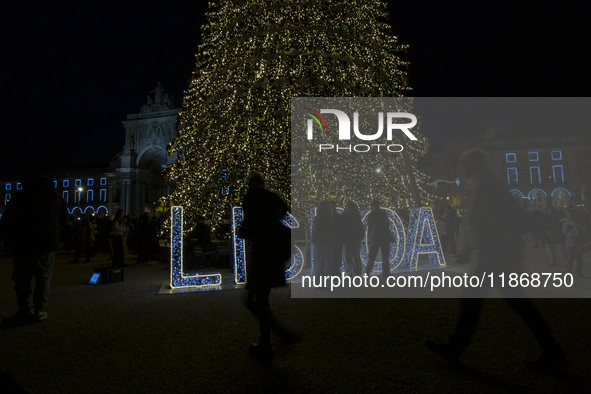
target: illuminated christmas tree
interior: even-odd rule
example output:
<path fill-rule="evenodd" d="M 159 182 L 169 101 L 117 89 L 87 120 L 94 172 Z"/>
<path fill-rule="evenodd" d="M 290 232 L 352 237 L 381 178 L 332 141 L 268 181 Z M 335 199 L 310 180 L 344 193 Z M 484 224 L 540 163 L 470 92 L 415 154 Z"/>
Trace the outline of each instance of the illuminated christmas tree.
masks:
<path fill-rule="evenodd" d="M 277 1 L 267 0 L 222 0 L 210 4 L 196 58 L 196 64 L 183 100 L 183 110 L 179 116 L 178 137 L 169 147 L 169 154 L 179 153 L 176 162 L 163 172 L 164 180 L 173 184 L 173 193 L 161 201 L 161 208 L 179 204 L 185 208 L 186 228 L 190 229 L 200 215 L 212 220 L 213 230 L 229 215 L 231 204 L 239 203 L 245 194 L 247 178 L 254 171 L 262 173 L 271 188 L 287 201 L 291 201 L 290 98 L 295 97 L 399 97 L 407 90 L 406 69 L 409 65 L 396 55 L 407 50 L 392 33 L 385 2 L 375 0 L 344 0 L 340 1 L 308 0 Z M 334 198 L 339 189 L 337 185 L 318 188 L 310 185 L 311 199 Z M 400 205 L 409 194 L 399 182 L 394 180 L 397 191 L 393 196 Z M 424 153 L 425 143 L 412 154 L 411 162 Z M 370 184 L 375 174 L 368 174 L 364 177 Z M 415 171 L 414 163 L 407 163 L 410 169 L 406 174 Z M 378 178 L 382 179 L 388 173 L 386 167 Z"/>

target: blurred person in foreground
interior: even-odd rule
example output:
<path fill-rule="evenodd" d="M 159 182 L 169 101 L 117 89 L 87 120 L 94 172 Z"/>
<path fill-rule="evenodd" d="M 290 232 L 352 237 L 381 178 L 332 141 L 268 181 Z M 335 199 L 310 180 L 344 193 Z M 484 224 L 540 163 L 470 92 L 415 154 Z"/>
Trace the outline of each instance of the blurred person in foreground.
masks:
<path fill-rule="evenodd" d="M 248 189 L 243 202 L 244 220 L 239 231 L 239 236 L 247 240 L 247 264 L 246 287 L 248 291 L 247 300 L 247 308 L 259 319 L 260 329 L 259 343 L 250 346 L 249 351 L 253 355 L 266 361 L 273 357 L 273 351 L 271 345 L 271 330 L 275 331 L 285 342 L 293 342 L 295 335 L 286 330 L 273 318 L 269 303 L 269 296 L 272 288 L 286 285 L 285 272 L 286 264 L 291 256 L 291 231 L 281 222 L 287 214 L 287 205 L 278 195 L 266 189 L 263 177 L 256 172 L 249 178 Z"/>
<path fill-rule="evenodd" d="M 468 209 L 467 228 L 469 232 L 470 249 L 478 250 L 479 254 L 475 275 L 481 275 L 485 272 L 497 275 L 503 272 L 507 275 L 522 272 L 521 242 L 523 221 L 523 213 L 514 199 L 487 169 L 485 152 L 474 150 L 465 153 L 460 164 L 460 170 L 465 177 L 468 191 Z M 504 289 L 501 294 L 506 302 L 518 313 L 528 327 L 543 350 L 543 354 L 536 359 L 525 361 L 526 365 L 537 368 L 558 368 L 567 366 L 568 362 L 561 348 L 554 338 L 544 318 L 530 299 L 525 298 L 519 288 Z M 470 343 L 476 328 L 485 294 L 485 289 L 469 290 L 461 302 L 460 316 L 454 332 L 448 342 L 443 344 L 427 341 L 426 345 L 431 351 L 453 362 L 457 362 L 463 351 Z"/>
<path fill-rule="evenodd" d="M 60 230 L 67 220 L 67 210 L 64 202 L 53 188 L 53 181 L 34 173 L 28 173 L 23 181 L 22 190 L 14 195 L 7 205 L 1 223 L 1 230 L 13 258 L 13 271 L 12 278 L 14 282 L 19 312 L 2 320 L 2 326 L 6 327 L 22 325 L 43 320 L 47 317 L 46 305 L 48 300 L 55 255 L 59 247 L 59 236 Z M 33 292 L 32 283 L 34 277 L 35 287 Z"/>

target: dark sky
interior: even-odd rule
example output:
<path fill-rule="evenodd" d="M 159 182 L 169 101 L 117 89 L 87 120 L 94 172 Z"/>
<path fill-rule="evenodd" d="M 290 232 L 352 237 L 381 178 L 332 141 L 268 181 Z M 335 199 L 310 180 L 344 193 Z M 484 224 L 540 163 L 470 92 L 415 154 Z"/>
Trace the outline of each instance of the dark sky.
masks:
<path fill-rule="evenodd" d="M 0 41 L 2 52 L 0 91 L 3 97 L 0 116 L 2 131 L 0 135 L 0 171 L 4 173 L 26 166 L 87 165 L 109 161 L 122 147 L 124 132 L 121 123 L 127 114 L 137 112 L 159 80 L 179 102 L 194 64 L 194 56 L 206 7 L 202 1 L 142 1 L 134 2 L 82 1 L 65 3 L 35 2 L 15 2 L 0 7 Z M 585 58 L 589 51 L 587 11 L 563 1 L 545 7 L 544 2 L 514 1 L 490 1 L 391 0 L 389 9 L 394 32 L 411 47 L 406 59 L 411 61 L 409 80 L 414 89 L 412 96 L 588 96 L 590 87 L 589 66 Z"/>

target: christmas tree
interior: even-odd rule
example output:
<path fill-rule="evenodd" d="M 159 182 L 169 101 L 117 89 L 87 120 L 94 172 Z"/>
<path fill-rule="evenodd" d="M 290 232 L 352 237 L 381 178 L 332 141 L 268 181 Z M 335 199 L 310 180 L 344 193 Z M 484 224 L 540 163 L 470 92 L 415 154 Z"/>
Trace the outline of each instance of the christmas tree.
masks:
<path fill-rule="evenodd" d="M 169 154 L 178 153 L 177 161 L 163 172 L 164 180 L 174 186 L 172 194 L 160 201 L 161 207 L 180 205 L 185 208 L 186 229 L 190 229 L 198 217 L 203 216 L 212 221 L 213 231 L 229 216 L 231 204 L 239 203 L 245 194 L 248 176 L 256 170 L 268 180 L 268 186 L 290 203 L 291 178 L 290 101 L 292 97 L 400 97 L 408 89 L 406 69 L 409 65 L 396 54 L 407 52 L 407 46 L 399 43 L 388 22 L 389 17 L 385 2 L 374 0 L 298 0 L 284 1 L 262 0 L 223 0 L 210 4 L 189 85 L 184 94 L 183 109 L 179 116 L 177 138 L 169 145 Z M 416 183 L 407 176 L 417 171 L 413 163 L 427 149 L 425 142 L 405 156 L 404 183 L 397 167 L 398 177 L 384 185 L 390 166 L 385 166 L 382 174 L 355 174 L 366 180 L 365 187 L 375 178 L 380 190 L 374 189 L 371 194 L 382 192 L 391 204 L 405 205 L 405 198 L 409 197 L 409 182 Z M 309 186 L 310 199 L 338 199 L 339 185 Z M 356 194 L 370 195 L 367 189 Z M 376 160 L 369 155 L 363 160 Z"/>

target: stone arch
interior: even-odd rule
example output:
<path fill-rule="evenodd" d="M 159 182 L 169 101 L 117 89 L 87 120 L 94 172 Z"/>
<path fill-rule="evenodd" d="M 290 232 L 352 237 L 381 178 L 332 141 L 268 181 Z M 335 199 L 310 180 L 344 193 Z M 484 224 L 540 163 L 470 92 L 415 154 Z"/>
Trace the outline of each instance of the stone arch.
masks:
<path fill-rule="evenodd" d="M 570 203 L 571 193 L 567 189 L 563 188 L 557 188 L 552 191 L 551 195 L 552 199 L 552 206 L 557 209 L 563 209 L 568 207 Z"/>
<path fill-rule="evenodd" d="M 523 194 L 520 190 L 514 189 L 509 190 L 510 193 L 521 208 L 523 208 L 524 202 L 524 198 Z"/>
<path fill-rule="evenodd" d="M 158 146 L 153 146 L 148 147 L 141 152 L 138 156 L 137 160 L 137 164 L 138 168 L 154 172 L 160 173 L 162 169 L 167 163 L 167 153 L 164 147 Z"/>
<path fill-rule="evenodd" d="M 533 189 L 528 193 L 529 203 L 529 208 L 539 210 L 545 211 L 547 207 L 547 193 L 540 189 Z"/>

